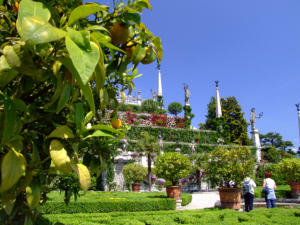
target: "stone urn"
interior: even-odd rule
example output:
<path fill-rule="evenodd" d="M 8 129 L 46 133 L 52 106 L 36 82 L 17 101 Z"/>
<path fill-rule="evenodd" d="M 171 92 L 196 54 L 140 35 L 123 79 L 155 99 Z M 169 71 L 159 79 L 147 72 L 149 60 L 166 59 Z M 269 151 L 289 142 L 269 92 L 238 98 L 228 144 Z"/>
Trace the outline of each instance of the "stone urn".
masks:
<path fill-rule="evenodd" d="M 137 183 L 133 183 L 132 186 L 132 191 L 136 192 L 140 192 L 140 188 L 141 184 Z"/>
<path fill-rule="evenodd" d="M 299 198 L 300 196 L 300 182 L 289 182 L 289 184 L 291 188 L 291 193 L 293 198 Z"/>
<path fill-rule="evenodd" d="M 227 208 L 232 209 L 239 210 L 241 206 L 240 207 L 241 199 L 241 192 L 242 188 L 227 188 L 223 187 L 218 189 L 220 197 L 221 207 L 222 208 Z"/>
<path fill-rule="evenodd" d="M 173 199 L 178 200 L 180 199 L 181 187 L 180 185 L 176 185 L 174 186 L 167 186 L 166 188 L 167 196 L 170 198 L 175 198 Z"/>

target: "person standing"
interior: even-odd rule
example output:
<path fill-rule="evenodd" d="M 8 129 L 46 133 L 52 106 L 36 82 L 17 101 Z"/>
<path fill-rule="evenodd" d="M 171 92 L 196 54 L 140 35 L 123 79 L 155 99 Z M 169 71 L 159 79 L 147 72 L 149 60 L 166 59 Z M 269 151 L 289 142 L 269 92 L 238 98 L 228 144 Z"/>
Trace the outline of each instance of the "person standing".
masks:
<path fill-rule="evenodd" d="M 255 182 L 250 178 L 249 173 L 247 173 L 246 177 L 243 182 L 243 192 L 245 207 L 245 211 L 248 212 L 252 210 L 253 209 L 254 193 L 254 189 L 256 186 Z"/>
<path fill-rule="evenodd" d="M 275 182 L 272 178 L 271 180 L 272 174 L 270 172 L 266 172 L 265 177 L 267 178 L 264 181 L 263 186 L 263 190 L 265 190 L 265 201 L 266 199 L 267 208 L 276 208 L 276 198 L 275 191 L 277 187 Z"/>

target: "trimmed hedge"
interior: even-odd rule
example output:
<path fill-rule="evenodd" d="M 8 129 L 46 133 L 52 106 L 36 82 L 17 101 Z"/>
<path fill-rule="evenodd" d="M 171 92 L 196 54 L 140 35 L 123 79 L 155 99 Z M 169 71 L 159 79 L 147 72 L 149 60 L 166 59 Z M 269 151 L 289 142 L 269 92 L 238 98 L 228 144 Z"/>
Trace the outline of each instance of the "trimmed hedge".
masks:
<path fill-rule="evenodd" d="M 162 198 L 163 199 L 143 200 L 131 200 L 115 201 L 111 201 L 105 200 L 107 201 L 89 202 L 71 202 L 67 205 L 63 202 L 47 202 L 45 205 L 41 206 L 41 212 L 47 214 L 51 213 L 51 214 L 74 213 L 104 213 L 118 211 L 134 212 L 135 211 L 146 211 L 169 210 L 174 210 L 176 207 L 176 203 L 174 199 Z"/>
<path fill-rule="evenodd" d="M 125 211 L 144 211 L 167 210 L 174 210 L 176 207 L 176 203 L 174 199 L 167 198 L 166 193 L 164 192 L 145 192 L 141 193 L 129 192 L 95 192 L 91 191 L 77 199 L 77 202 L 72 198 L 69 204 L 67 206 L 63 201 L 63 195 L 58 192 L 51 192 L 49 195 L 49 200 L 45 204 L 41 206 L 41 212 L 46 214 L 50 213 L 54 214 L 65 213 L 100 213 L 104 212 Z M 183 193 L 182 192 L 181 197 L 183 207 L 191 202 L 192 198 L 191 194 Z"/>
<path fill-rule="evenodd" d="M 69 214 L 61 215 L 45 215 L 43 220 L 39 221 L 38 225 L 49 225 L 58 222 L 68 225 L 77 225 L 81 224 L 90 225 L 100 224 L 105 225 L 172 225 L 185 224 L 189 225 L 212 224 L 253 224 L 251 225 L 260 224 L 280 224 L 293 225 L 300 224 L 300 213 L 299 209 L 287 209 L 277 208 L 271 209 L 262 208 L 256 209 L 248 213 L 231 210 L 227 209 L 223 210 L 217 209 L 195 210 L 181 211 L 140 212 L 122 213 L 96 214 L 77 214 L 67 215 Z M 48 218 L 51 222 L 47 223 Z"/>
<path fill-rule="evenodd" d="M 151 135 L 158 137 L 161 133 L 164 141 L 175 142 L 178 140 L 180 142 L 184 142 L 191 143 L 194 139 L 199 140 L 199 143 L 214 144 L 217 142 L 218 134 L 214 131 L 203 131 L 199 130 L 181 129 L 168 128 L 164 127 L 138 126 L 132 126 L 130 130 L 128 131 L 127 135 L 129 139 L 135 139 L 139 137 L 141 132 L 146 131 Z"/>

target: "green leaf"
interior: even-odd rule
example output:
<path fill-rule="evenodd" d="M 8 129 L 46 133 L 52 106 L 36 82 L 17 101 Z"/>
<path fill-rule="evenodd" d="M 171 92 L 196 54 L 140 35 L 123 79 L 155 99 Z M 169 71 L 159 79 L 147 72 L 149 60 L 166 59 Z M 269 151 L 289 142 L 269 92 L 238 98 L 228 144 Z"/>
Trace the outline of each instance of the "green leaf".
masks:
<path fill-rule="evenodd" d="M 95 116 L 96 111 L 95 106 L 93 94 L 92 90 L 88 83 L 84 85 L 80 77 L 71 60 L 70 59 L 65 57 L 66 58 L 61 58 L 59 59 L 68 69 L 72 74 L 78 82 L 81 89 L 90 107 L 91 111 L 93 111 L 93 112 Z"/>
<path fill-rule="evenodd" d="M 74 138 L 74 135 L 72 131 L 68 126 L 65 125 L 57 127 L 55 130 L 54 129 L 48 137 L 49 138 L 61 138 L 63 139 Z"/>
<path fill-rule="evenodd" d="M 61 96 L 58 102 L 58 105 L 56 111 L 57 114 L 64 108 L 68 101 L 71 95 L 71 85 L 68 83 L 67 82 L 64 88 Z"/>
<path fill-rule="evenodd" d="M 93 117 L 93 112 L 91 111 L 87 113 L 84 119 L 83 123 L 84 127 L 89 121 L 90 123 L 90 121 Z"/>
<path fill-rule="evenodd" d="M 67 28 L 68 35 L 72 40 L 77 45 L 81 48 L 84 49 L 90 49 L 90 32 L 86 30 L 77 31 L 70 28 Z"/>
<path fill-rule="evenodd" d="M 119 132 L 120 134 L 120 130 L 116 129 L 111 126 L 107 125 L 97 124 L 99 125 L 95 125 L 91 127 L 91 130 L 99 130 L 106 131 L 118 134 Z"/>
<path fill-rule="evenodd" d="M 11 149 L 4 157 L 2 162 L 1 169 L 1 183 L 0 192 L 3 192 L 8 190 L 15 184 L 16 184 L 25 171 L 26 167 L 26 161 L 23 155 L 22 154 L 17 152 L 13 149 Z"/>
<path fill-rule="evenodd" d="M 79 164 L 72 164 L 72 168 L 77 174 L 79 179 L 80 185 L 82 189 L 84 192 L 85 193 L 87 192 L 91 184 L 91 177 L 88 169 L 85 165 L 81 164 L 77 163 Z"/>
<path fill-rule="evenodd" d="M 117 47 L 109 42 L 106 42 L 102 41 L 104 42 L 99 42 L 99 44 L 110 49 L 111 49 L 121 52 L 125 53 L 123 50 Z"/>
<path fill-rule="evenodd" d="M 83 85 L 86 85 L 92 75 L 100 57 L 99 48 L 94 42 L 90 42 L 92 48 L 88 49 L 84 49 L 80 48 L 67 34 L 66 39 L 66 46 L 69 53 L 74 66 L 76 69 L 80 77 L 81 82 L 82 81 Z"/>
<path fill-rule="evenodd" d="M 83 138 L 84 140 L 89 138 L 98 137 L 109 137 L 113 138 L 114 136 L 104 131 L 98 130 L 96 131 L 92 134 L 87 136 L 84 138 Z"/>
<path fill-rule="evenodd" d="M 125 13 L 124 16 L 126 20 L 132 21 L 136 23 L 136 24 L 140 24 L 141 20 L 141 18 L 140 14 L 136 13 Z"/>
<path fill-rule="evenodd" d="M 22 32 L 21 36 L 26 40 L 24 41 L 31 40 L 34 44 L 38 44 L 45 43 L 58 40 L 66 36 L 66 32 L 51 25 L 47 22 L 43 21 L 40 17 L 33 16 L 31 17 L 27 17 L 23 18 L 22 24 L 21 26 Z"/>
<path fill-rule="evenodd" d="M 93 26 L 88 26 L 86 29 L 90 31 L 91 30 L 96 30 L 103 31 L 109 34 L 109 32 L 105 27 L 97 25 L 91 25 Z"/>
<path fill-rule="evenodd" d="M 66 150 L 65 150 L 63 145 L 58 141 L 57 140 L 53 140 L 50 144 L 50 154 L 51 158 L 57 169 L 67 174 L 71 171 L 70 159 L 68 155 Z"/>
<path fill-rule="evenodd" d="M 20 55 L 20 45 L 15 45 L 17 46 L 8 46 L 4 47 L 3 51 L 3 55 L 4 55 L 7 61 L 7 62 L 10 66 L 11 67 L 20 67 L 22 62 L 21 61 L 18 55 L 19 53 Z"/>
<path fill-rule="evenodd" d="M 93 39 L 94 40 L 95 40 L 100 43 L 105 42 L 109 42 L 111 41 L 111 37 L 108 35 L 102 34 L 104 33 L 97 32 L 93 32 L 91 35 L 91 36 Z"/>
<path fill-rule="evenodd" d="M 28 205 L 30 209 L 34 209 L 39 205 L 40 201 L 41 188 L 40 185 L 36 184 L 37 183 L 32 183 L 31 186 L 26 187 L 26 198 Z"/>
<path fill-rule="evenodd" d="M 12 101 L 6 96 L 4 100 L 4 125 L 3 130 L 1 143 L 4 145 L 8 143 L 13 137 L 15 134 L 16 129 L 18 120 L 16 112 L 15 107 Z"/>
<path fill-rule="evenodd" d="M 70 26 L 71 25 L 78 20 L 82 18 L 84 18 L 90 15 L 100 11 L 106 11 L 108 8 L 108 6 L 106 6 L 94 3 L 89 4 L 83 5 L 82 5 L 76 8 L 72 11 L 68 21 L 68 25 Z"/>
<path fill-rule="evenodd" d="M 40 17 L 43 21 L 48 22 L 51 16 L 50 12 L 43 4 L 43 3 L 30 0 L 22 0 L 20 3 L 18 11 L 17 28 L 18 31 L 21 36 L 22 36 L 22 30 L 21 28 L 23 20 L 26 17 L 36 16 Z"/>
<path fill-rule="evenodd" d="M 100 62 L 101 60 L 101 56 L 100 58 L 99 63 L 97 65 L 95 69 L 94 76 L 94 77 L 96 84 L 96 88 L 98 94 L 103 87 L 104 87 L 106 74 L 106 70 L 103 64 L 103 63 Z M 102 51 L 101 50 L 100 53 L 101 51 L 101 55 L 102 57 L 103 55 Z"/>
<path fill-rule="evenodd" d="M 143 60 L 146 55 L 146 50 L 143 46 L 139 45 L 137 45 L 133 53 L 132 57 L 132 61 L 136 64 Z"/>
<path fill-rule="evenodd" d="M 8 215 L 10 215 L 14 207 L 15 201 L 15 199 L 11 200 L 7 200 L 4 198 L 0 201 L 2 201 L 3 208 Z"/>
<path fill-rule="evenodd" d="M 106 106 L 109 102 L 109 98 L 106 88 L 101 88 L 99 92 L 100 103 L 100 107 L 102 110 L 105 109 Z"/>
<path fill-rule="evenodd" d="M 163 52 L 161 41 L 160 37 L 155 37 L 152 41 L 152 45 L 153 45 L 156 51 L 159 61 L 161 61 L 162 60 Z"/>
<path fill-rule="evenodd" d="M 75 103 L 75 118 L 76 130 L 79 131 L 81 130 L 82 126 L 82 122 L 84 119 L 84 109 L 82 104 L 81 103 L 77 103 L 76 105 Z"/>
<path fill-rule="evenodd" d="M 7 62 L 7 61 L 4 55 L 3 54 L 0 58 L 0 88 L 3 88 L 12 80 L 18 75 L 18 71 L 11 69 L 11 68 Z"/>

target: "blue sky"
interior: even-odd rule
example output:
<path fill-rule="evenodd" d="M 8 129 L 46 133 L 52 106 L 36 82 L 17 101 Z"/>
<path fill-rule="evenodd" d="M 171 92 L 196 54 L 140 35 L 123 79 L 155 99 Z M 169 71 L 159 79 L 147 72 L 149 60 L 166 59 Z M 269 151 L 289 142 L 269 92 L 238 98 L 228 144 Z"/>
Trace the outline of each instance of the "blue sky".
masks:
<path fill-rule="evenodd" d="M 263 112 L 264 116 L 255 124 L 261 133 L 278 132 L 287 140 L 291 140 L 298 147 L 299 139 L 297 115 L 295 104 L 300 102 L 300 94 L 299 90 L 300 78 L 300 0 L 190 0 L 186 1 L 172 0 L 150 0 L 153 10 L 145 10 L 142 16 L 142 22 L 156 35 L 161 36 L 164 52 L 161 68 L 164 100 L 165 106 L 174 101 L 184 103 L 184 96 L 183 83 L 189 84 L 191 93 L 190 102 L 195 117 L 191 123 L 195 126 L 204 121 L 210 97 L 215 95 L 215 80 L 220 80 L 220 93 L 221 97 L 235 96 L 241 105 L 246 118 L 249 123 L 250 109 L 255 106 L 257 112 Z M 144 66 L 139 66 L 139 71 L 143 76 L 135 80 L 136 88 L 142 90 L 142 95 L 144 99 L 151 97 L 150 89 L 157 89 L 157 70 L 155 64 Z"/>

